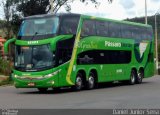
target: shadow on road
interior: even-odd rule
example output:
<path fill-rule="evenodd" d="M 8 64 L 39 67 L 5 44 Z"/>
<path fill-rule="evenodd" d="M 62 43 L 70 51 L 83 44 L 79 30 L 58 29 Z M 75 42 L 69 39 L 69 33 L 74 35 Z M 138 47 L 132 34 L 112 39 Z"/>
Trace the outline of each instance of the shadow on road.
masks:
<path fill-rule="evenodd" d="M 122 87 L 131 87 L 139 85 L 149 84 L 153 82 L 145 82 L 147 81 L 140 83 L 142 84 L 129 85 L 125 83 L 121 82 L 113 83 L 102 83 L 98 84 L 98 88 L 96 88 L 92 90 L 80 90 L 84 92 L 85 91 L 92 91 L 102 89 L 108 88 L 111 89 L 109 88 Z M 49 89 L 47 92 L 44 93 L 40 92 L 37 90 L 38 91 L 34 90 L 36 91 L 24 92 L 17 92 L 20 94 L 60 94 L 71 93 L 75 93 L 79 91 L 75 91 L 68 87 L 63 87 L 65 88 L 61 88 L 60 90 Z"/>

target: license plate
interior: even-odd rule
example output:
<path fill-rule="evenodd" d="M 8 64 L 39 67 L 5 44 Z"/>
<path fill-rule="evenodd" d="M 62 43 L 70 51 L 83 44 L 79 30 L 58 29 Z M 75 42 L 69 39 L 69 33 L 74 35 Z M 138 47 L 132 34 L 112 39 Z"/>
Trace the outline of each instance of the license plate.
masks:
<path fill-rule="evenodd" d="M 35 86 L 35 83 L 28 83 L 28 86 L 32 87 Z"/>

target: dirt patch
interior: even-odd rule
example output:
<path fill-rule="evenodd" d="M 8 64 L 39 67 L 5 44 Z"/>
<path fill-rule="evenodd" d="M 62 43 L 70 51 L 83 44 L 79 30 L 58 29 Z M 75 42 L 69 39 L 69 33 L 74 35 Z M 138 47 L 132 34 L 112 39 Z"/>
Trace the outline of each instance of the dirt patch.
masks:
<path fill-rule="evenodd" d="M 0 75 L 0 82 L 3 81 L 9 80 L 7 79 L 10 77 L 5 76 L 7 77 L 3 76 L 2 78 Z"/>

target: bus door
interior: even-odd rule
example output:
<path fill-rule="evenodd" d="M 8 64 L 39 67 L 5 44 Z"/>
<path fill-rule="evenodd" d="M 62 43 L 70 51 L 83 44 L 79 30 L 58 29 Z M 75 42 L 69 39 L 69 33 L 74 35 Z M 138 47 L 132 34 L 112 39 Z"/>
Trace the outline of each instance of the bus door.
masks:
<path fill-rule="evenodd" d="M 66 86 L 67 82 L 66 81 L 66 77 L 68 69 L 69 63 L 70 58 L 71 60 L 72 53 L 74 42 L 74 36 L 73 38 L 62 40 L 58 42 L 57 41 L 56 56 L 57 56 L 56 61 L 58 66 L 60 67 L 61 71 L 61 75 L 59 75 L 59 85 L 62 86 Z"/>

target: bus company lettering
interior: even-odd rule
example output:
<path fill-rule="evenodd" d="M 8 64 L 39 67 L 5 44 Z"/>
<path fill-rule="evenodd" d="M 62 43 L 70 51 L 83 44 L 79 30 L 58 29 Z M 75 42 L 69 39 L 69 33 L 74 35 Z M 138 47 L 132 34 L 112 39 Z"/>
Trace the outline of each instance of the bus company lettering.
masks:
<path fill-rule="evenodd" d="M 118 43 L 115 42 L 105 41 L 105 46 L 110 47 L 121 47 L 122 45 L 123 44 L 116 42 Z"/>
<path fill-rule="evenodd" d="M 38 41 L 28 41 L 28 44 L 38 44 Z"/>
<path fill-rule="evenodd" d="M 79 48 L 82 48 L 82 50 L 87 49 L 92 49 L 92 48 L 96 49 L 98 47 L 96 42 L 91 41 L 90 43 L 85 43 L 87 42 L 83 41 L 77 44 Z"/>

